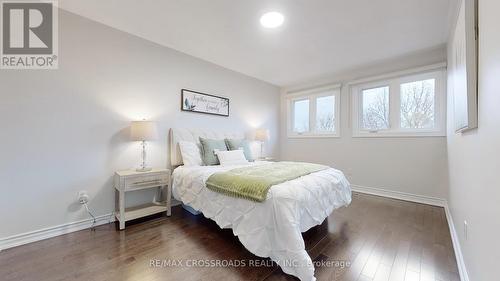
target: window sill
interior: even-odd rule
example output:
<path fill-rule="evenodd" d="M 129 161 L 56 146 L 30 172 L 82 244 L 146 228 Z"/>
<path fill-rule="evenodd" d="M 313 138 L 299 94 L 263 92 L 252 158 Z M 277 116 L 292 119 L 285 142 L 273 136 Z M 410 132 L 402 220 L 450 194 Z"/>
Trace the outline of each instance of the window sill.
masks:
<path fill-rule="evenodd" d="M 289 134 L 286 136 L 290 139 L 294 139 L 311 138 L 340 138 L 340 135 L 338 134 L 304 134 L 300 135 L 296 134 Z"/>
<path fill-rule="evenodd" d="M 415 132 L 381 132 L 373 133 L 361 131 L 357 131 L 359 132 L 353 132 L 352 138 L 409 138 L 432 137 L 446 137 L 446 132 L 442 131 L 437 131 Z"/>

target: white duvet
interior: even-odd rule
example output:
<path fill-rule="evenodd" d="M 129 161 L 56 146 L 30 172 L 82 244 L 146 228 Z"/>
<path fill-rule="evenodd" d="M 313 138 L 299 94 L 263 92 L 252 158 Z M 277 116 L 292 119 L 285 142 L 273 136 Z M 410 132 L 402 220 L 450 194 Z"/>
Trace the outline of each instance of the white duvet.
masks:
<path fill-rule="evenodd" d="M 313 263 L 305 249 L 305 245 L 301 233 L 306 231 L 312 227 L 320 224 L 329 216 L 334 209 L 347 205 L 351 202 L 351 191 L 349 183 L 341 171 L 330 168 L 270 187 L 266 201 L 260 203 L 228 196 L 212 191 L 205 187 L 205 182 L 213 173 L 230 170 L 242 166 L 196 166 L 188 167 L 180 166 L 173 171 L 173 191 L 174 197 L 213 220 L 222 228 L 231 228 L 233 232 L 247 249 L 254 254 L 261 257 L 269 257 L 279 265 L 284 272 L 295 276 L 304 281 L 315 280 Z M 264 162 L 258 162 L 251 165 L 267 164 Z"/>

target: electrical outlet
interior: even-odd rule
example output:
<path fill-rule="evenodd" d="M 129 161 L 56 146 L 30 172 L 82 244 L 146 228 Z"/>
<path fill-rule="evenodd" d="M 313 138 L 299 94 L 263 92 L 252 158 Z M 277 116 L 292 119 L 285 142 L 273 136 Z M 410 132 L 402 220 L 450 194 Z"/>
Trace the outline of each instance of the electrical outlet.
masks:
<path fill-rule="evenodd" d="M 88 203 L 89 199 L 89 195 L 88 195 L 87 191 L 82 190 L 84 191 L 79 191 L 78 194 L 77 198 L 79 203 L 81 204 L 85 204 Z"/>
<path fill-rule="evenodd" d="M 465 240 L 468 240 L 468 224 L 466 220 L 464 220 L 464 234 Z"/>

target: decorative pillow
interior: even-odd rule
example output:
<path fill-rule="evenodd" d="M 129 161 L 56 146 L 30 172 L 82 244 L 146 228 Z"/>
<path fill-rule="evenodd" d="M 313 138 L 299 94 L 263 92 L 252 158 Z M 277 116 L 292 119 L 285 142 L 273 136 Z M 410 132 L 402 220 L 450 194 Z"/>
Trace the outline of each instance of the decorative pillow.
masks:
<path fill-rule="evenodd" d="M 203 160 L 202 162 L 200 148 L 196 143 L 192 142 L 184 141 L 180 141 L 179 144 L 180 149 L 183 162 L 184 166 L 199 166 L 203 165 Z"/>
<path fill-rule="evenodd" d="M 229 150 L 235 150 L 242 149 L 245 157 L 248 161 L 253 161 L 255 160 L 252 153 L 250 146 L 250 142 L 248 140 L 242 139 L 225 139 L 225 142 Z"/>
<path fill-rule="evenodd" d="M 224 140 L 219 140 L 207 139 L 200 137 L 200 141 L 202 149 L 201 153 L 203 162 L 206 165 L 218 165 L 219 163 L 218 157 L 216 156 L 215 151 L 215 150 L 222 151 L 227 151 L 227 148 L 225 143 Z"/>
<path fill-rule="evenodd" d="M 220 163 L 222 166 L 237 165 L 241 165 L 248 164 L 248 162 L 244 155 L 243 150 L 233 150 L 229 151 L 216 151 L 216 154 L 218 158 Z"/>

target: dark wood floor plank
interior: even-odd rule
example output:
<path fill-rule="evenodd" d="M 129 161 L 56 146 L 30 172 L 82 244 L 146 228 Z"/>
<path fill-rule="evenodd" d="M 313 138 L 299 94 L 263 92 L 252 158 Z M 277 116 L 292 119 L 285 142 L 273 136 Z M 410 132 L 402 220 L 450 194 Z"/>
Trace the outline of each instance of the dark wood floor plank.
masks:
<path fill-rule="evenodd" d="M 404 280 L 404 278 L 406 274 L 406 268 L 410 246 L 410 242 L 405 240 L 401 240 L 399 244 L 399 248 L 394 262 L 392 267 L 389 281 L 399 281 Z"/>
<path fill-rule="evenodd" d="M 387 242 L 391 237 L 393 233 L 390 227 L 386 226 L 383 233 L 379 238 L 366 263 L 362 271 L 362 275 L 363 275 L 372 279 L 374 278 L 377 270 L 382 260 L 384 250 L 387 246 Z"/>
<path fill-rule="evenodd" d="M 284 273 L 268 259 L 256 257 L 245 249 L 230 230 L 222 230 L 213 222 L 201 216 L 194 216 L 176 206 L 171 217 L 155 217 L 128 225 L 125 231 L 117 231 L 114 224 L 102 225 L 93 231 L 85 230 L 6 250 L 0 252 L 0 275 L 2 281 L 64 281 L 69 280 L 90 281 L 139 280 L 143 281 L 177 280 L 299 280 Z M 304 234 L 307 250 L 315 262 L 317 279 L 331 281 L 350 280 L 371 281 L 416 281 L 455 281 L 460 280 L 445 214 L 442 208 L 385 198 L 354 193 L 352 205 L 337 210 L 321 225 Z M 152 261 L 176 260 L 216 260 L 254 262 L 258 261 L 267 266 L 253 267 L 193 267 L 179 266 L 151 266 Z M 321 266 L 321 261 L 337 262 L 335 266 Z"/>
<path fill-rule="evenodd" d="M 389 280 L 390 275 L 392 266 L 391 266 L 381 263 L 377 269 L 377 271 L 373 280 L 374 281 L 385 281 Z"/>

